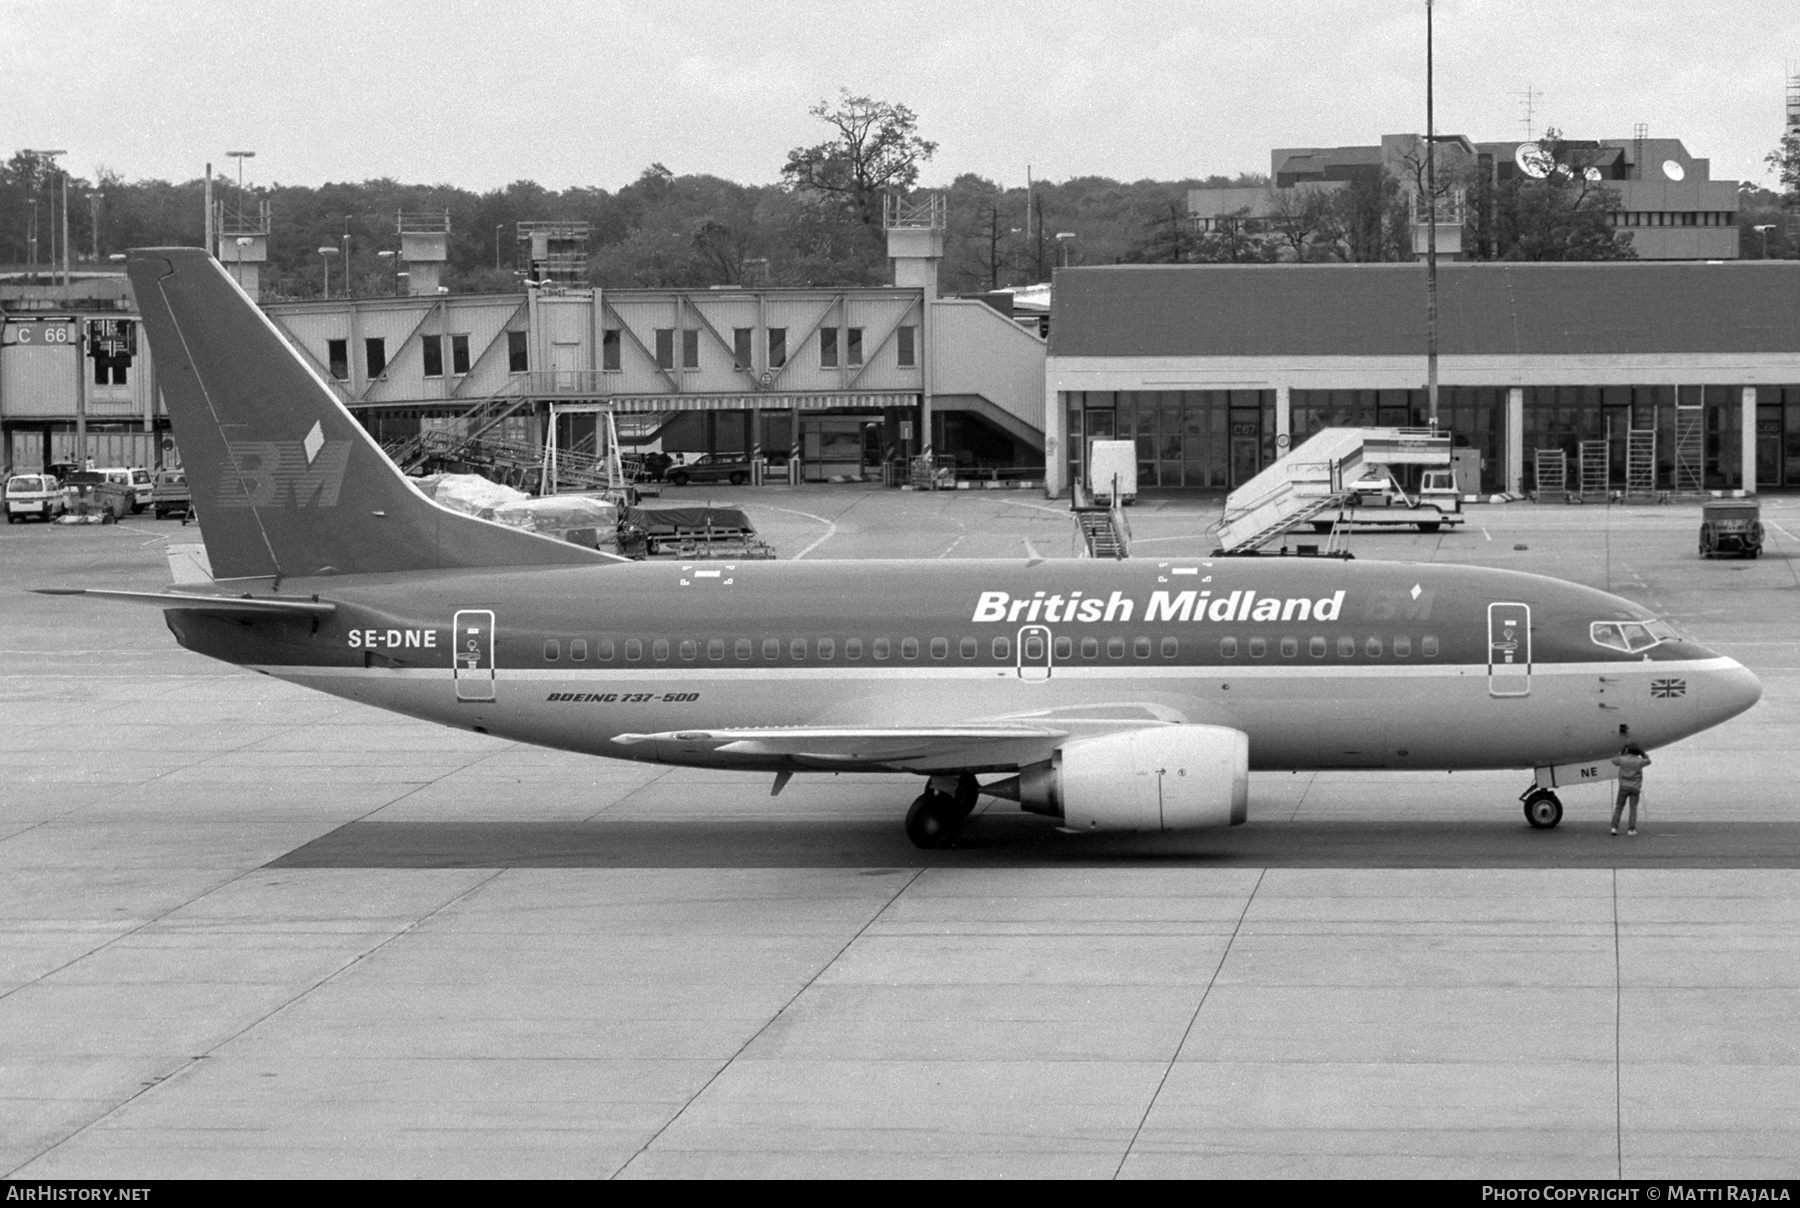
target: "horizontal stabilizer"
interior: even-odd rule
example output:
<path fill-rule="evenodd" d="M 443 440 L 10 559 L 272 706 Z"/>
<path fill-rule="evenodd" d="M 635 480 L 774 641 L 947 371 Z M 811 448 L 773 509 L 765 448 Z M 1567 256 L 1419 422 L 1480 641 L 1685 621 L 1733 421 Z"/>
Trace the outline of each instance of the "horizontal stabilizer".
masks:
<path fill-rule="evenodd" d="M 173 592 L 146 592 L 122 590 L 69 588 L 32 588 L 33 593 L 55 596 L 89 596 L 135 603 L 153 604 L 164 608 L 227 613 L 323 617 L 336 611 L 336 604 L 309 599 L 268 597 L 202 595 Z"/>

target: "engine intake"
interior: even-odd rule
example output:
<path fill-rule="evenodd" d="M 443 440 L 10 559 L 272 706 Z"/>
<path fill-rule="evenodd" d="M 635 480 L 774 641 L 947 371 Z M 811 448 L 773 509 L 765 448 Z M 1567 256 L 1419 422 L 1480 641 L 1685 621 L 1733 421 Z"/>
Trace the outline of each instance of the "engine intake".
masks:
<path fill-rule="evenodd" d="M 1247 819 L 1248 781 L 1248 737 L 1241 731 L 1219 726 L 1183 725 L 1142 729 L 1073 742 L 1059 749 L 1051 761 L 1022 769 L 1018 777 L 983 788 L 985 793 L 1019 801 L 1024 810 L 1062 817 L 1067 828 L 1085 831 L 1168 831 L 1239 825 Z"/>

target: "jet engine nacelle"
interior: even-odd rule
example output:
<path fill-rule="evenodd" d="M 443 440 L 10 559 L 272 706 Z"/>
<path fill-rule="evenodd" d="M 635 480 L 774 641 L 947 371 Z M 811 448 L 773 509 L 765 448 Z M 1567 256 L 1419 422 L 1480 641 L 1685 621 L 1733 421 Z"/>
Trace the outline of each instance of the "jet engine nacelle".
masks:
<path fill-rule="evenodd" d="M 1209 725 L 1181 725 L 1142 729 L 1074 742 L 1060 748 L 1052 762 L 1023 770 L 1016 783 L 1019 802 L 1028 811 L 1061 815 L 1068 829 L 1087 831 L 1164 831 L 1237 825 L 1246 821 L 1248 790 L 1248 737 L 1243 731 Z"/>

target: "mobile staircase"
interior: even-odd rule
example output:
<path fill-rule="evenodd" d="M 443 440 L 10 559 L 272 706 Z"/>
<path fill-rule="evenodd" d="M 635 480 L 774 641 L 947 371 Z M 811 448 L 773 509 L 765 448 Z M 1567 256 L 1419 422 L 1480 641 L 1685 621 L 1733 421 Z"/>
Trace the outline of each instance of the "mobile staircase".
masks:
<path fill-rule="evenodd" d="M 1222 517 L 1212 527 L 1219 539 L 1218 555 L 1250 554 L 1294 528 L 1319 521 L 1329 512 L 1340 512 L 1353 504 L 1358 493 L 1350 488 L 1382 466 L 1409 465 L 1444 467 L 1451 465 L 1451 437 L 1433 429 L 1385 428 L 1327 428 L 1318 432 L 1228 495 Z"/>
<path fill-rule="evenodd" d="M 484 437 L 505 420 L 532 403 L 531 397 L 515 393 L 510 384 L 506 389 L 483 399 L 458 418 L 450 430 L 428 430 L 389 445 L 385 450 L 403 473 L 411 474 L 436 461 L 480 461 L 481 457 L 466 457 L 472 446 L 481 446 Z"/>
<path fill-rule="evenodd" d="M 1081 483 L 1076 483 L 1072 491 L 1072 510 L 1086 557 L 1122 559 L 1129 557 L 1130 530 L 1122 508 L 1115 479 L 1115 488 L 1107 505 L 1095 503 L 1091 493 Z"/>

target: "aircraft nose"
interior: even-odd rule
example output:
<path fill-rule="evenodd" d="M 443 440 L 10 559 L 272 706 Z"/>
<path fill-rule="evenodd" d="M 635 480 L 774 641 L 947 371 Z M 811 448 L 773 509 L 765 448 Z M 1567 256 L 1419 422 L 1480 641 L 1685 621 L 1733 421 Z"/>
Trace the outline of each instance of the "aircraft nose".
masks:
<path fill-rule="evenodd" d="M 1734 660 L 1725 659 L 1726 666 L 1707 673 L 1698 706 L 1702 725 L 1708 727 L 1716 725 L 1749 709 L 1760 699 L 1763 689 L 1759 679 L 1749 670 Z"/>

